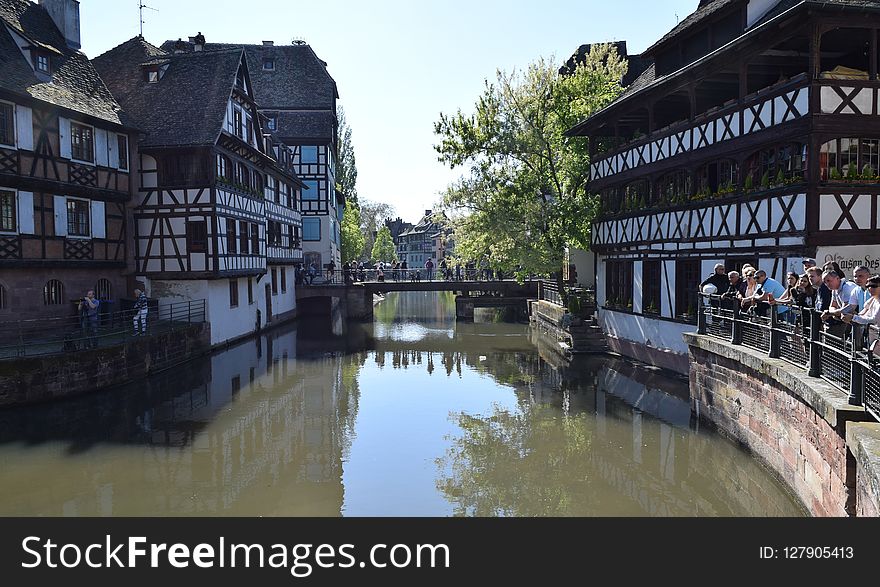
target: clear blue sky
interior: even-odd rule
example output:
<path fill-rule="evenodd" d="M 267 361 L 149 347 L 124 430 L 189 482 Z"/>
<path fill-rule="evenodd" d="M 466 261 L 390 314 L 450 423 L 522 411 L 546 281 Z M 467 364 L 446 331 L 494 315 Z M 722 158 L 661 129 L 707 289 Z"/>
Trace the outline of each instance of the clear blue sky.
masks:
<path fill-rule="evenodd" d="M 144 37 L 157 46 L 167 39 L 185 38 L 201 31 L 209 42 L 259 43 L 267 39 L 283 45 L 295 38 L 305 39 L 328 65 L 337 85 L 353 134 L 358 170 L 358 189 L 360 197 L 390 203 L 405 220 L 414 221 L 439 199 L 439 193 L 460 174 L 445 168 L 435 159 L 433 125 L 441 112 L 470 111 L 486 78 L 493 78 L 496 70 L 523 67 L 539 56 L 555 56 L 561 63 L 582 43 L 627 40 L 630 52 L 641 52 L 697 7 L 698 0 L 547 0 L 543 2 L 519 0 L 313 0 L 309 1 L 255 0 L 145 0 L 159 12 L 145 10 Z M 81 0 L 82 50 L 92 58 L 138 34 L 138 0 Z"/>

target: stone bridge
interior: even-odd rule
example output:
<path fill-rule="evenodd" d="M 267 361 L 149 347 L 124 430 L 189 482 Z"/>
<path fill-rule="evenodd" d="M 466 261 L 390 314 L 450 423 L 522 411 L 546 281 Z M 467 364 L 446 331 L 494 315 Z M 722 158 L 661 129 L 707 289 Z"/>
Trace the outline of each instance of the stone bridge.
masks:
<path fill-rule="evenodd" d="M 537 298 L 539 281 L 527 281 L 521 284 L 513 280 L 493 281 L 379 281 L 360 282 L 349 285 L 330 283 L 297 286 L 296 293 L 298 307 L 302 301 L 309 305 L 309 300 L 314 300 L 311 310 L 324 308 L 328 312 L 340 304 L 344 304 L 349 318 L 368 320 L 373 318 L 374 295 L 395 292 L 415 291 L 420 292 L 446 291 L 458 293 L 465 298 L 474 299 L 479 298 L 478 307 L 493 307 L 497 305 L 509 305 L 512 298 L 521 301 Z M 473 304 L 470 308 L 472 318 Z"/>

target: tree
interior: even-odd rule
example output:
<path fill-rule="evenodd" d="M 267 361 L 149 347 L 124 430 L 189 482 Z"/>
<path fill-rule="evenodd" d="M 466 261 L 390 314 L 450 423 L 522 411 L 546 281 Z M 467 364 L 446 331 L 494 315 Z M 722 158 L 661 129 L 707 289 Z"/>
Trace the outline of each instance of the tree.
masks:
<path fill-rule="evenodd" d="M 628 68 L 612 45 L 595 45 L 573 72 L 561 75 L 551 59 L 538 59 L 524 71 L 498 72 L 495 84 L 487 82 L 472 114 L 442 115 L 434 130 L 440 141 L 435 147 L 441 161 L 454 169 L 463 167 L 468 174 L 447 189 L 444 198 L 455 234 L 457 255 L 471 259 L 488 258 L 494 266 L 503 270 L 541 273 L 562 267 L 564 246 L 589 247 L 591 222 L 598 208 L 598 198 L 587 194 L 585 186 L 589 176 L 589 153 L 587 140 L 565 136 L 565 132 L 615 99 L 623 91 L 619 83 Z"/>
<path fill-rule="evenodd" d="M 376 235 L 386 219 L 392 218 L 394 211 L 394 207 L 388 204 L 364 200 L 360 205 L 360 220 L 362 232 L 365 236 L 365 241 L 363 251 L 363 255 L 366 257 L 370 256 L 375 242 Z"/>
<path fill-rule="evenodd" d="M 351 261 L 356 261 L 360 259 L 364 250 L 365 236 L 362 230 L 360 219 L 360 211 L 357 206 L 356 202 L 350 202 L 346 205 L 341 226 L 341 233 L 342 259 L 345 264 Z"/>
<path fill-rule="evenodd" d="M 336 189 L 344 194 L 349 203 L 359 204 L 356 184 L 357 180 L 357 170 L 354 149 L 351 138 L 352 132 L 345 117 L 344 110 L 340 105 L 337 109 L 337 136 L 338 158 L 336 172 Z"/>
<path fill-rule="evenodd" d="M 381 261 L 390 262 L 397 261 L 396 249 L 392 238 L 390 230 L 387 226 L 383 226 L 378 232 L 372 251 L 371 258 L 373 262 L 377 262 Z"/>

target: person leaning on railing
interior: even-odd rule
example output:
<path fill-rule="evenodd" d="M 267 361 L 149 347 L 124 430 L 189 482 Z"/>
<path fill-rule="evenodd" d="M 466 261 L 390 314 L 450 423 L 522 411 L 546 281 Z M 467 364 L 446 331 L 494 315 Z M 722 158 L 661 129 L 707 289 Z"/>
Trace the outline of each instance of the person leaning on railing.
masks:
<path fill-rule="evenodd" d="M 857 314 L 847 314 L 842 316 L 841 320 L 847 324 L 854 323 L 869 326 L 875 326 L 880 327 L 880 275 L 876 275 L 869 278 L 867 282 L 867 289 L 871 297 L 865 302 L 865 306 L 863 310 Z M 877 330 L 869 328 L 868 341 L 869 349 L 880 357 L 880 345 L 877 338 L 878 337 Z"/>
<path fill-rule="evenodd" d="M 821 314 L 821 319 L 825 322 L 827 331 L 834 336 L 842 338 L 845 333 L 846 324 L 842 321 L 845 315 L 854 314 L 859 305 L 856 297 L 858 286 L 843 279 L 836 270 L 826 270 L 823 274 L 823 283 L 831 292 L 831 300 L 829 308 Z"/>

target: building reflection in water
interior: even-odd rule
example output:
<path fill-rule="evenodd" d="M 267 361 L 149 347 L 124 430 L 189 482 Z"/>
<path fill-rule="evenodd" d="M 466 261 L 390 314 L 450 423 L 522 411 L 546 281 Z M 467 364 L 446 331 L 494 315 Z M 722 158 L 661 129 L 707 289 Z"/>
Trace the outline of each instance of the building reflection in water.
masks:
<path fill-rule="evenodd" d="M 622 361 L 594 358 L 565 365 L 523 324 L 456 324 L 451 294 L 391 294 L 377 308 L 374 324 L 348 324 L 340 317 L 306 320 L 125 389 L 55 405 L 0 412 L 0 515 L 335 515 L 361 513 L 391 515 L 800 515 L 800 508 L 757 463 L 727 441 L 694 428 L 685 383 Z M 428 418 L 448 423 L 437 433 Z M 427 485 L 409 481 L 427 474 Z"/>

